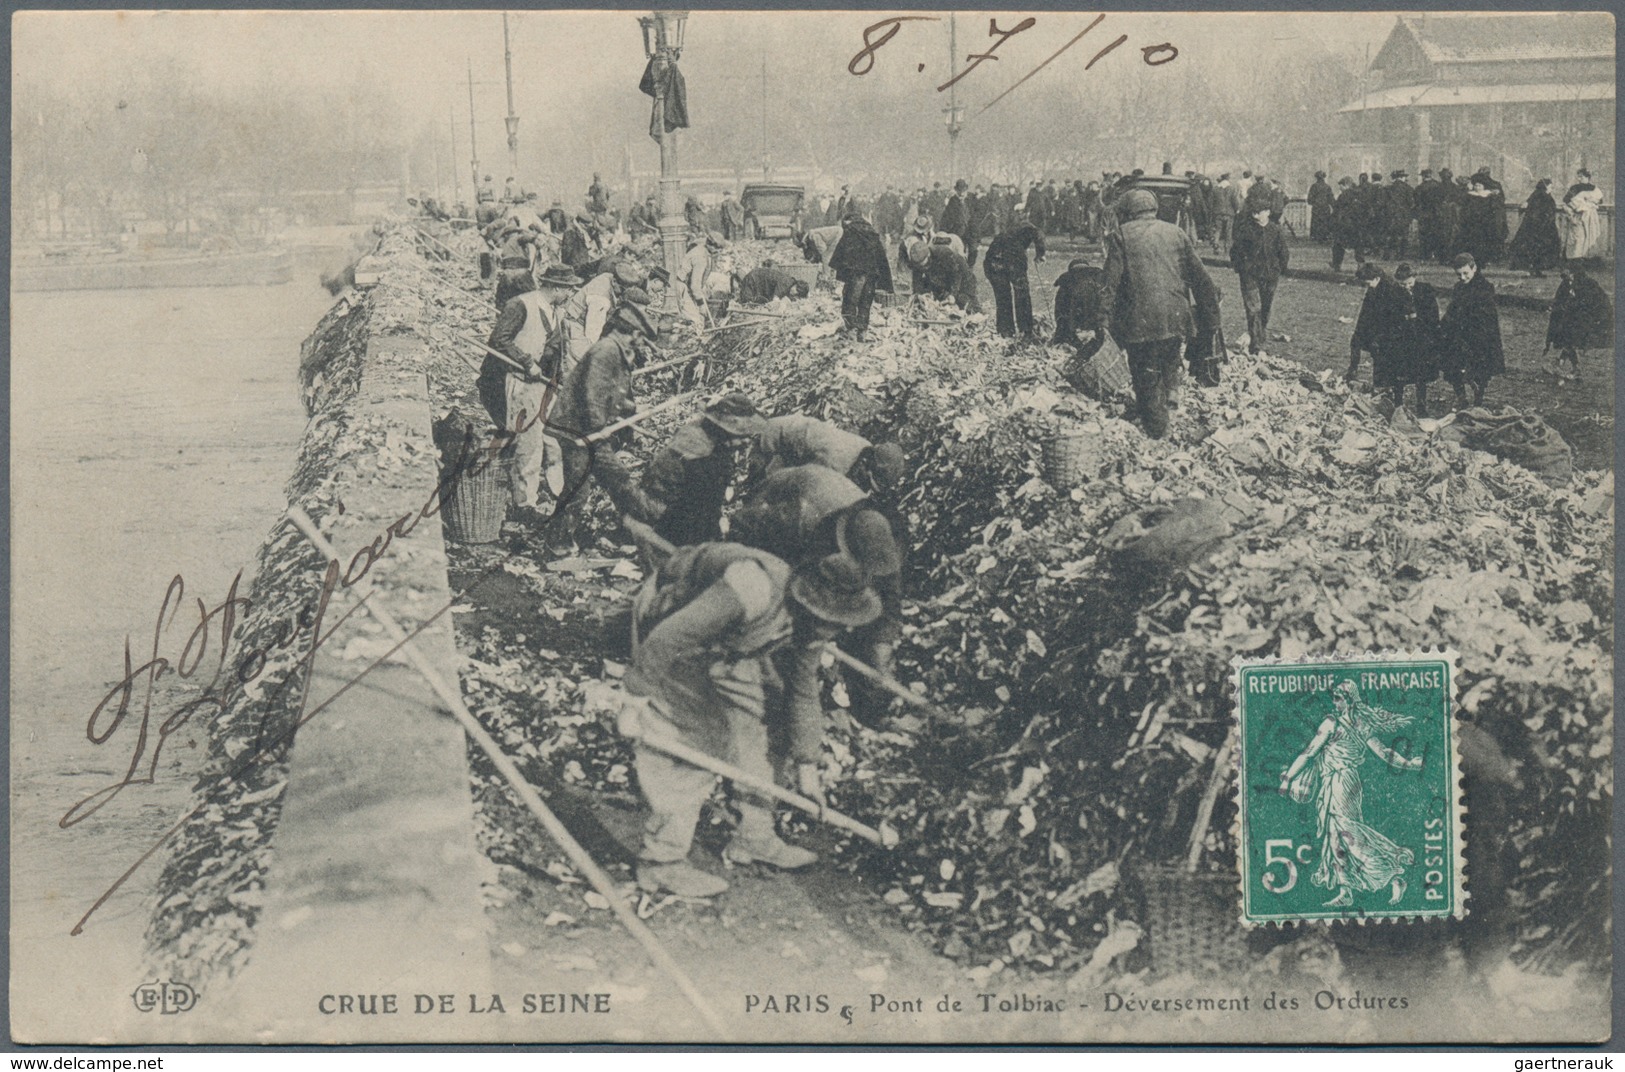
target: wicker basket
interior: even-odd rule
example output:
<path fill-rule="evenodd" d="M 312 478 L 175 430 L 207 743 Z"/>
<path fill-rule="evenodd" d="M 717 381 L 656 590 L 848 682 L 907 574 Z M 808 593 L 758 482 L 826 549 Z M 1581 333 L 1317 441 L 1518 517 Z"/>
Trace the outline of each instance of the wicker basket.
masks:
<path fill-rule="evenodd" d="M 1076 424 L 1063 421 L 1043 443 L 1043 460 L 1045 480 L 1057 491 L 1065 493 L 1083 484 L 1098 473 L 1100 455 L 1096 435 Z"/>
<path fill-rule="evenodd" d="M 1162 977 L 1184 974 L 1202 976 L 1244 972 L 1257 961 L 1240 920 L 1239 883 L 1235 872 L 1190 872 L 1179 866 L 1142 866 L 1135 871 L 1143 895 L 1149 952 L 1155 974 Z"/>
<path fill-rule="evenodd" d="M 470 544 L 485 544 L 499 540 L 509 500 L 506 459 L 493 459 L 464 471 L 450 486 L 444 495 L 441 513 L 444 533 L 447 541 Z"/>
<path fill-rule="evenodd" d="M 1077 389 L 1090 397 L 1104 401 L 1116 395 L 1130 393 L 1132 386 L 1132 379 L 1125 352 L 1107 337 L 1097 352 L 1087 359 L 1070 358 L 1062 370 L 1064 377 Z"/>

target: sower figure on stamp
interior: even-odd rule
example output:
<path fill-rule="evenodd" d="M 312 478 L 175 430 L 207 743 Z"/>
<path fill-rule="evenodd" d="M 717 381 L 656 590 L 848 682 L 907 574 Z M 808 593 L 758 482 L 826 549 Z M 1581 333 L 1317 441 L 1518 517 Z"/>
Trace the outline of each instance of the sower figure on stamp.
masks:
<path fill-rule="evenodd" d="M 774 555 L 735 543 L 708 543 L 678 550 L 642 588 L 633 611 L 642 639 L 624 681 L 642 732 L 675 739 L 716 756 L 765 781 L 773 781 L 770 736 L 787 736 L 801 794 L 821 800 L 819 774 L 824 716 L 819 703 L 817 666 L 825 644 L 845 629 L 870 623 L 880 612 L 880 600 L 865 585 L 855 564 L 839 555 L 813 561 L 794 571 Z M 635 751 L 639 786 L 649 807 L 637 875 L 640 886 L 706 898 L 724 892 L 727 882 L 686 862 L 701 809 L 716 776 L 669 756 L 641 740 Z M 795 869 L 816 863 L 817 855 L 778 838 L 769 801 L 750 793 L 740 794 L 740 822 L 723 854 L 728 861 Z"/>
<path fill-rule="evenodd" d="M 1398 845 L 1364 822 L 1361 768 L 1367 749 L 1396 770 L 1421 770 L 1423 757 L 1402 757 L 1377 737 L 1405 727 L 1412 717 L 1392 713 L 1364 702 L 1354 681 L 1342 681 L 1331 690 L 1335 712 L 1324 719 L 1303 752 L 1282 772 L 1279 790 L 1300 804 L 1313 800 L 1316 810 L 1316 839 L 1321 857 L 1310 881 L 1316 886 L 1337 891 L 1326 907 L 1351 907 L 1355 891 L 1375 891 L 1391 885 L 1390 904 L 1399 904 L 1407 886 L 1402 871 L 1416 860 L 1413 850 Z"/>

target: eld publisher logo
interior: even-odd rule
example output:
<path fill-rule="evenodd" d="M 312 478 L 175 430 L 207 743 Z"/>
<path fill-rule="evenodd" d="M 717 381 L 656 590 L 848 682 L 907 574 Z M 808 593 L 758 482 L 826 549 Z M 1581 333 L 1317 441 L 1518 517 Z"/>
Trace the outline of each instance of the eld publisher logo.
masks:
<path fill-rule="evenodd" d="M 187 984 L 175 982 L 159 982 L 155 981 L 140 985 L 132 994 L 132 999 L 137 1009 L 142 1012 L 157 1011 L 165 1015 L 183 1013 L 193 1008 L 197 999 L 195 991 Z"/>

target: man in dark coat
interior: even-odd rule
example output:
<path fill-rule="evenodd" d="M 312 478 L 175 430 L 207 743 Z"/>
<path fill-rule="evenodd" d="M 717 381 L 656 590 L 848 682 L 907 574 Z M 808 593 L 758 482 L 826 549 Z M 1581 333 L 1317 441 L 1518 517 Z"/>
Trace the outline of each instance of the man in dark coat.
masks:
<path fill-rule="evenodd" d="M 1191 297 L 1216 305 L 1216 291 L 1189 236 L 1177 226 L 1156 219 L 1157 199 L 1148 191 L 1134 189 L 1124 194 L 1119 205 L 1125 222 L 1108 240 L 1103 283 L 1111 333 L 1127 352 L 1138 410 L 1147 434 L 1155 439 L 1166 435 L 1168 424 L 1168 394 L 1178 372 L 1183 341 L 1199 332 L 1191 307 Z"/>
<path fill-rule="evenodd" d="M 1340 192 L 1335 203 L 1331 257 L 1331 267 L 1334 272 L 1340 272 L 1346 252 L 1353 251 L 1357 264 L 1364 264 L 1364 257 L 1359 245 L 1358 222 L 1360 211 L 1360 195 L 1352 179 L 1346 176 L 1339 180 Z"/>
<path fill-rule="evenodd" d="M 1578 351 L 1592 348 L 1612 349 L 1614 334 L 1614 314 L 1608 295 L 1597 282 L 1578 269 L 1566 264 L 1561 269 L 1561 281 L 1551 309 L 1545 349 L 1548 354 L 1553 347 L 1560 349 L 1560 357 L 1555 370 L 1560 384 L 1579 377 Z"/>
<path fill-rule="evenodd" d="M 1307 193 L 1307 202 L 1311 212 L 1310 235 L 1311 240 L 1328 242 L 1332 240 L 1332 224 L 1334 212 L 1334 195 L 1331 187 L 1326 181 L 1326 171 L 1316 171 L 1314 180 Z"/>
<path fill-rule="evenodd" d="M 939 301 L 952 301 L 969 315 L 980 312 L 975 277 L 966 258 L 962 256 L 945 240 L 948 236 L 940 235 L 937 241 L 918 243 L 908 248 L 907 258 L 915 276 L 915 293 L 928 295 Z"/>
<path fill-rule="evenodd" d="M 548 423 L 549 431 L 559 440 L 564 476 L 564 490 L 561 495 L 561 527 L 549 539 L 550 551 L 559 555 L 572 550 L 585 513 L 590 481 L 595 477 L 610 495 L 619 510 L 637 515 L 642 512 L 630 499 L 636 483 L 606 442 L 592 452 L 583 439 L 637 411 L 631 387 L 638 338 L 655 340 L 657 332 L 645 309 L 649 297 L 641 291 L 628 291 L 628 299 L 611 312 L 601 338 L 592 344 L 565 377 Z"/>
<path fill-rule="evenodd" d="M 894 288 L 888 255 L 883 240 L 870 223 L 856 212 L 849 212 L 842 224 L 842 234 L 831 255 L 829 265 L 843 285 L 842 310 L 845 330 L 863 338 L 869 326 L 871 311 L 876 290 L 892 292 Z"/>
<path fill-rule="evenodd" d="M 1415 384 L 1416 416 L 1426 416 L 1427 385 L 1436 377 L 1439 318 L 1437 296 L 1432 286 L 1418 280 L 1410 264 L 1401 264 L 1391 280 L 1376 264 L 1363 265 L 1358 276 L 1368 287 L 1350 344 L 1350 366 L 1345 378 L 1352 380 L 1357 370 L 1362 349 L 1372 355 L 1374 391 L 1390 390 L 1396 407 L 1403 404 L 1406 385 Z"/>
<path fill-rule="evenodd" d="M 783 269 L 770 265 L 763 265 L 747 273 L 738 280 L 738 300 L 741 304 L 750 305 L 764 304 L 781 297 L 800 299 L 808 296 L 809 290 L 806 283 Z"/>
<path fill-rule="evenodd" d="M 1458 181 L 1449 167 L 1440 170 L 1440 189 L 1437 213 L 1437 248 L 1436 259 L 1442 264 L 1448 264 L 1460 250 L 1458 240 L 1462 203 L 1465 199 L 1465 185 Z"/>
<path fill-rule="evenodd" d="M 1053 343 L 1076 348 L 1077 359 L 1088 360 L 1103 346 L 1106 314 L 1102 288 L 1103 270 L 1097 265 L 1090 264 L 1087 259 L 1080 257 L 1071 261 L 1066 272 L 1057 279 L 1054 316 L 1056 326 Z"/>
<path fill-rule="evenodd" d="M 1435 259 L 1438 255 L 1439 235 L 1439 212 L 1443 191 L 1441 185 L 1434 176 L 1432 169 L 1423 169 L 1420 174 L 1420 182 L 1415 191 L 1415 213 L 1418 231 L 1419 257 L 1423 262 Z"/>
<path fill-rule="evenodd" d="M 1249 334 L 1249 351 L 1254 354 L 1263 352 L 1268 336 L 1268 323 L 1276 285 L 1288 267 L 1289 255 L 1282 227 L 1271 219 L 1267 201 L 1250 199 L 1249 213 L 1239 218 L 1230 252 L 1231 264 L 1238 274 Z"/>
<path fill-rule="evenodd" d="M 1494 375 L 1505 372 L 1504 354 L 1494 288 L 1469 253 L 1461 253 L 1453 262 L 1458 280 L 1440 326 L 1442 363 L 1446 378 L 1455 388 L 1458 408 L 1467 405 L 1466 386 L 1472 386 L 1472 405 L 1482 404 L 1486 387 Z"/>
<path fill-rule="evenodd" d="M 1387 189 L 1383 204 L 1382 245 L 1386 258 L 1402 259 L 1406 254 L 1410 225 L 1415 213 L 1415 192 L 1406 181 L 1408 176 L 1405 170 L 1397 170 L 1391 173 L 1392 184 Z"/>
<path fill-rule="evenodd" d="M 1043 234 L 1023 213 L 1013 213 L 1004 230 L 989 244 L 984 259 L 984 274 L 992 287 L 996 308 L 996 327 L 1000 335 L 1012 338 L 1019 331 L 1024 338 L 1034 338 L 1035 328 L 1028 278 L 1027 247 L 1032 246 L 1035 252 L 1035 262 L 1040 263 L 1045 259 L 1046 252 Z"/>
<path fill-rule="evenodd" d="M 721 539 L 720 523 L 729 485 L 733 482 L 741 455 L 765 427 L 766 419 L 748 397 L 735 391 L 708 405 L 701 416 L 679 427 L 671 440 L 654 454 L 637 489 L 645 513 L 637 518 L 652 525 L 658 534 L 678 547 Z"/>
<path fill-rule="evenodd" d="M 948 199 L 937 225 L 937 230 L 959 236 L 963 243 L 967 265 L 974 266 L 977 245 L 979 238 L 968 200 L 968 183 L 962 179 L 955 182 L 953 195 Z"/>

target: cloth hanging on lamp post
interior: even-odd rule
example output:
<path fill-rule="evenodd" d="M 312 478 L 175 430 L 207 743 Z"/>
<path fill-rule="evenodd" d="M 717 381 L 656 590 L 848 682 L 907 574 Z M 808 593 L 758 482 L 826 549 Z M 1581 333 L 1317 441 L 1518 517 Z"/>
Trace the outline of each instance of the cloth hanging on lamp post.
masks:
<path fill-rule="evenodd" d="M 657 57 L 649 61 L 639 84 L 640 91 L 656 100 L 656 109 L 651 113 L 650 136 L 658 140 L 663 132 L 669 132 L 690 126 L 686 95 L 686 83 L 674 59 Z M 664 100 L 664 117 L 660 113 L 659 103 Z M 657 60 L 660 66 L 657 72 Z"/>

